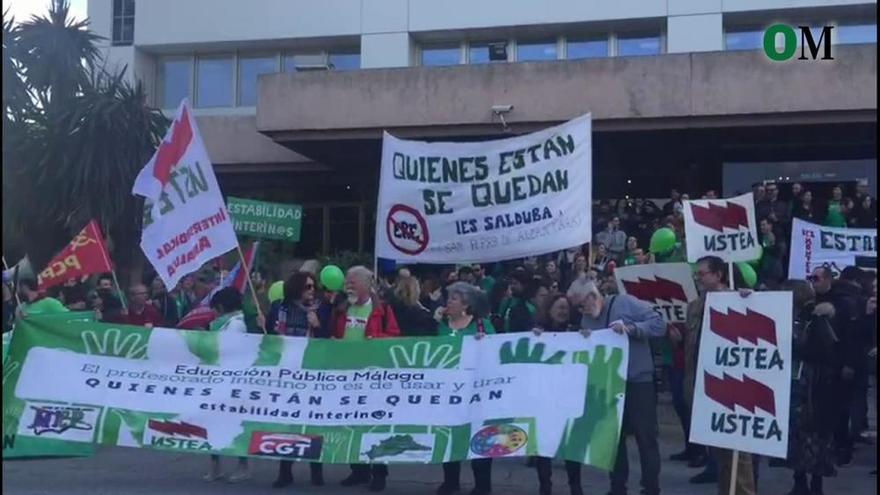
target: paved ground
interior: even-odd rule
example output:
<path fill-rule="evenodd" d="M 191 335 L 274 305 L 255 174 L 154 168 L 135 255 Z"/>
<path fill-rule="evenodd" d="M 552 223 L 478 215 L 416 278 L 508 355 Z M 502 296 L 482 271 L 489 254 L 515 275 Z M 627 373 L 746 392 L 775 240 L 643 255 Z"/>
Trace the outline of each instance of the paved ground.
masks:
<path fill-rule="evenodd" d="M 348 474 L 346 466 L 329 466 L 325 469 L 326 487 L 313 487 L 308 484 L 308 468 L 304 465 L 295 466 L 296 485 L 282 491 L 270 488 L 278 467 L 274 462 L 253 461 L 254 479 L 239 485 L 230 485 L 222 482 L 206 483 L 200 479 L 208 460 L 206 456 L 171 454 L 146 450 L 119 448 L 105 448 L 95 458 L 81 459 L 17 461 L 3 463 L 2 484 L 4 494 L 23 495 L 54 494 L 74 495 L 157 494 L 165 495 L 180 494 L 196 495 L 301 493 L 306 494 L 366 494 L 363 488 L 345 489 L 338 486 L 338 481 Z M 825 494 L 830 495 L 856 495 L 877 493 L 876 477 L 868 475 L 876 466 L 876 446 L 860 446 L 851 466 L 841 469 L 837 478 L 827 481 Z M 391 466 L 387 495 L 432 495 L 442 477 L 440 466 Z M 523 459 L 507 459 L 496 463 L 493 475 L 495 495 L 521 495 L 538 493 L 534 470 L 526 468 Z M 696 472 L 679 463 L 664 460 L 661 483 L 664 494 L 677 495 L 707 495 L 717 493 L 714 486 L 688 484 L 686 480 Z M 765 459 L 762 465 L 759 487 L 761 495 L 784 495 L 790 488 L 790 471 L 779 468 L 769 468 Z M 676 428 L 669 403 L 661 403 L 661 448 L 664 459 L 681 448 L 681 428 Z M 590 468 L 584 468 L 584 489 L 586 494 L 604 494 L 608 488 L 606 474 Z M 638 473 L 637 450 L 634 445 L 630 448 L 631 464 L 631 493 L 638 493 Z M 557 485 L 555 494 L 566 495 L 565 474 L 561 466 L 557 466 L 554 475 Z M 463 481 L 466 490 L 472 485 L 469 470 L 463 469 Z M 227 465 L 231 468 L 235 462 L 229 458 Z"/>

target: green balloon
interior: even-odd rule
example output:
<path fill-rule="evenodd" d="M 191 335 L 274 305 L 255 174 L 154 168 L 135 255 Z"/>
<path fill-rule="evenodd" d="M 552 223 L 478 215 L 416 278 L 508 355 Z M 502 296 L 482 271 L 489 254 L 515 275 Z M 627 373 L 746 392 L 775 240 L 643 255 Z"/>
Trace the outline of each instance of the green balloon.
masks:
<path fill-rule="evenodd" d="M 328 290 L 336 292 L 342 290 L 344 286 L 345 276 L 342 270 L 337 265 L 328 265 L 321 270 L 320 275 L 320 283 Z"/>
<path fill-rule="evenodd" d="M 650 251 L 656 254 L 660 254 L 670 252 L 675 248 L 676 238 L 675 232 L 671 229 L 664 227 L 655 231 L 651 238 L 649 247 Z"/>
<path fill-rule="evenodd" d="M 284 296 L 284 285 L 283 281 L 275 281 L 270 287 L 268 291 L 268 299 L 270 303 L 272 303 L 283 300 Z"/>
<path fill-rule="evenodd" d="M 763 255 L 763 247 L 759 244 L 757 245 L 758 249 L 758 254 L 756 258 L 752 260 L 748 261 L 748 264 L 755 268 L 759 268 Z"/>
<path fill-rule="evenodd" d="M 754 288 L 757 283 L 757 274 L 754 269 L 750 264 L 743 262 L 739 262 L 735 264 L 739 270 L 745 284 L 750 288 Z"/>

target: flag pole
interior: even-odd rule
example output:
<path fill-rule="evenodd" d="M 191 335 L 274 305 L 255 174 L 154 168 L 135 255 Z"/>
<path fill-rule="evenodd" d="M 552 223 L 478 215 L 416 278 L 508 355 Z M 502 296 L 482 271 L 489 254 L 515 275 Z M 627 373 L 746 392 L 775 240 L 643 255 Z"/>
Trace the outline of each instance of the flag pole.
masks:
<path fill-rule="evenodd" d="M 265 318 L 262 312 L 255 290 L 252 283 L 250 267 L 247 262 L 244 256 L 239 243 L 237 243 L 236 248 L 242 264 L 242 269 L 245 271 L 246 283 L 250 290 L 257 313 L 261 320 Z M 263 323 L 260 327 L 264 335 L 267 333 L 265 326 Z"/>
<path fill-rule="evenodd" d="M 16 288 L 13 284 L 13 288 L 12 291 L 16 301 L 18 307 L 21 307 L 22 305 L 19 294 L 18 293 L 17 286 Z M 5 255 L 2 256 L 3 270 L 5 271 L 9 270 L 9 268 L 5 258 Z"/>
<path fill-rule="evenodd" d="M 127 305 L 125 299 L 125 297 L 120 284 L 118 280 L 117 275 L 115 269 L 111 269 L 111 274 L 119 296 L 121 305 L 123 310 L 127 312 Z"/>
<path fill-rule="evenodd" d="M 729 489 L 729 495 L 735 495 L 736 493 L 740 451 L 736 450 L 732 450 L 732 463 L 730 472 Z M 734 262 L 728 262 L 729 286 L 731 290 L 735 290 L 734 275 Z"/>
<path fill-rule="evenodd" d="M 105 266 L 110 267 L 111 274 L 119 296 L 121 305 L 124 311 L 127 312 L 127 305 L 125 300 L 125 296 L 122 290 L 115 271 L 115 268 L 111 262 L 107 250 L 103 233 L 98 223 L 93 219 L 87 227 L 93 227 L 95 236 L 100 240 L 101 253 L 104 260 Z"/>

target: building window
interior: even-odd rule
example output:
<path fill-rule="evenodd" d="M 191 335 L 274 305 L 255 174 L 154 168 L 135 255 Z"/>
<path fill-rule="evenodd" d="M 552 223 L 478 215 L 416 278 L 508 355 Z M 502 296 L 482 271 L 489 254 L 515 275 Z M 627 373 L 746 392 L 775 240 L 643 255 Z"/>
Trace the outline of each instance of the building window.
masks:
<path fill-rule="evenodd" d="M 634 56 L 657 55 L 661 53 L 661 40 L 659 36 L 655 35 L 623 35 L 618 38 L 617 49 L 618 56 Z"/>
<path fill-rule="evenodd" d="M 470 44 L 468 50 L 468 64 L 482 64 L 489 63 L 489 48 L 487 44 Z"/>
<path fill-rule="evenodd" d="M 850 24 L 848 25 L 840 25 L 836 27 L 837 35 L 837 43 L 842 44 L 846 44 L 877 43 L 877 24 Z"/>
<path fill-rule="evenodd" d="M 755 50 L 762 49 L 764 32 L 761 30 L 744 30 L 740 31 L 729 31 L 725 33 L 725 49 L 730 51 L 743 50 Z"/>
<path fill-rule="evenodd" d="M 189 57 L 179 57 L 175 58 L 168 58 L 160 60 L 159 67 L 160 102 L 162 108 L 169 109 L 176 108 L 184 98 L 188 98 L 190 96 L 192 84 L 192 59 Z"/>
<path fill-rule="evenodd" d="M 331 70 L 345 71 L 350 70 L 357 70 L 361 68 L 361 56 L 359 50 L 349 50 L 331 51 L 328 56 L 329 64 Z"/>
<path fill-rule="evenodd" d="M 456 65 L 460 63 L 461 53 L 460 46 L 448 44 L 446 45 L 426 45 L 421 47 L 421 66 L 441 66 Z"/>
<path fill-rule="evenodd" d="M 113 21 L 112 32 L 112 45 L 129 45 L 133 44 L 134 30 L 135 0 L 113 0 L 112 23 Z"/>
<path fill-rule="evenodd" d="M 557 60 L 557 45 L 555 40 L 546 40 L 548 41 L 522 42 L 517 44 L 517 61 L 521 62 L 532 61 Z"/>
<path fill-rule="evenodd" d="M 507 43 L 503 41 L 493 41 L 495 42 L 474 43 L 469 45 L 468 50 L 468 63 L 473 64 L 484 64 L 492 62 L 502 62 L 507 61 Z"/>
<path fill-rule="evenodd" d="M 257 100 L 257 91 L 259 75 L 264 74 L 273 73 L 278 71 L 278 56 L 247 56 L 239 58 L 238 91 L 238 104 L 242 106 L 256 106 Z"/>
<path fill-rule="evenodd" d="M 609 55 L 609 44 L 607 38 L 583 39 L 579 40 L 575 39 L 568 40 L 566 46 L 566 55 L 568 59 L 580 59 L 606 57 Z"/>
<path fill-rule="evenodd" d="M 284 72 L 294 72 L 306 70 L 329 69 L 326 54 L 322 52 L 312 52 L 310 53 L 298 53 L 285 55 L 284 60 Z"/>
<path fill-rule="evenodd" d="M 209 57 L 199 57 L 197 63 L 197 85 L 196 106 L 204 108 L 217 107 L 231 107 L 234 103 L 234 56 L 211 56 Z"/>

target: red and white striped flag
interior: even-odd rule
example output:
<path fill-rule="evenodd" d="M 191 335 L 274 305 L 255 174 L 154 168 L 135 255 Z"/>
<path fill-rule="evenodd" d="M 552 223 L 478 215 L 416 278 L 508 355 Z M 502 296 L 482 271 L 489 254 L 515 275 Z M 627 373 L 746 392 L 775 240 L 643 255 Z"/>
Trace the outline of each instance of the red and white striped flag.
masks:
<path fill-rule="evenodd" d="M 239 260 L 222 282 L 215 288 L 178 322 L 177 328 L 186 329 L 190 329 L 205 328 L 217 316 L 210 306 L 210 301 L 214 294 L 226 287 L 234 287 L 242 293 L 246 290 L 248 281 L 249 274 L 242 266 L 241 260 Z M 255 241 L 251 245 L 244 253 L 244 258 L 248 267 L 253 269 L 259 245 L 259 241 Z"/>

